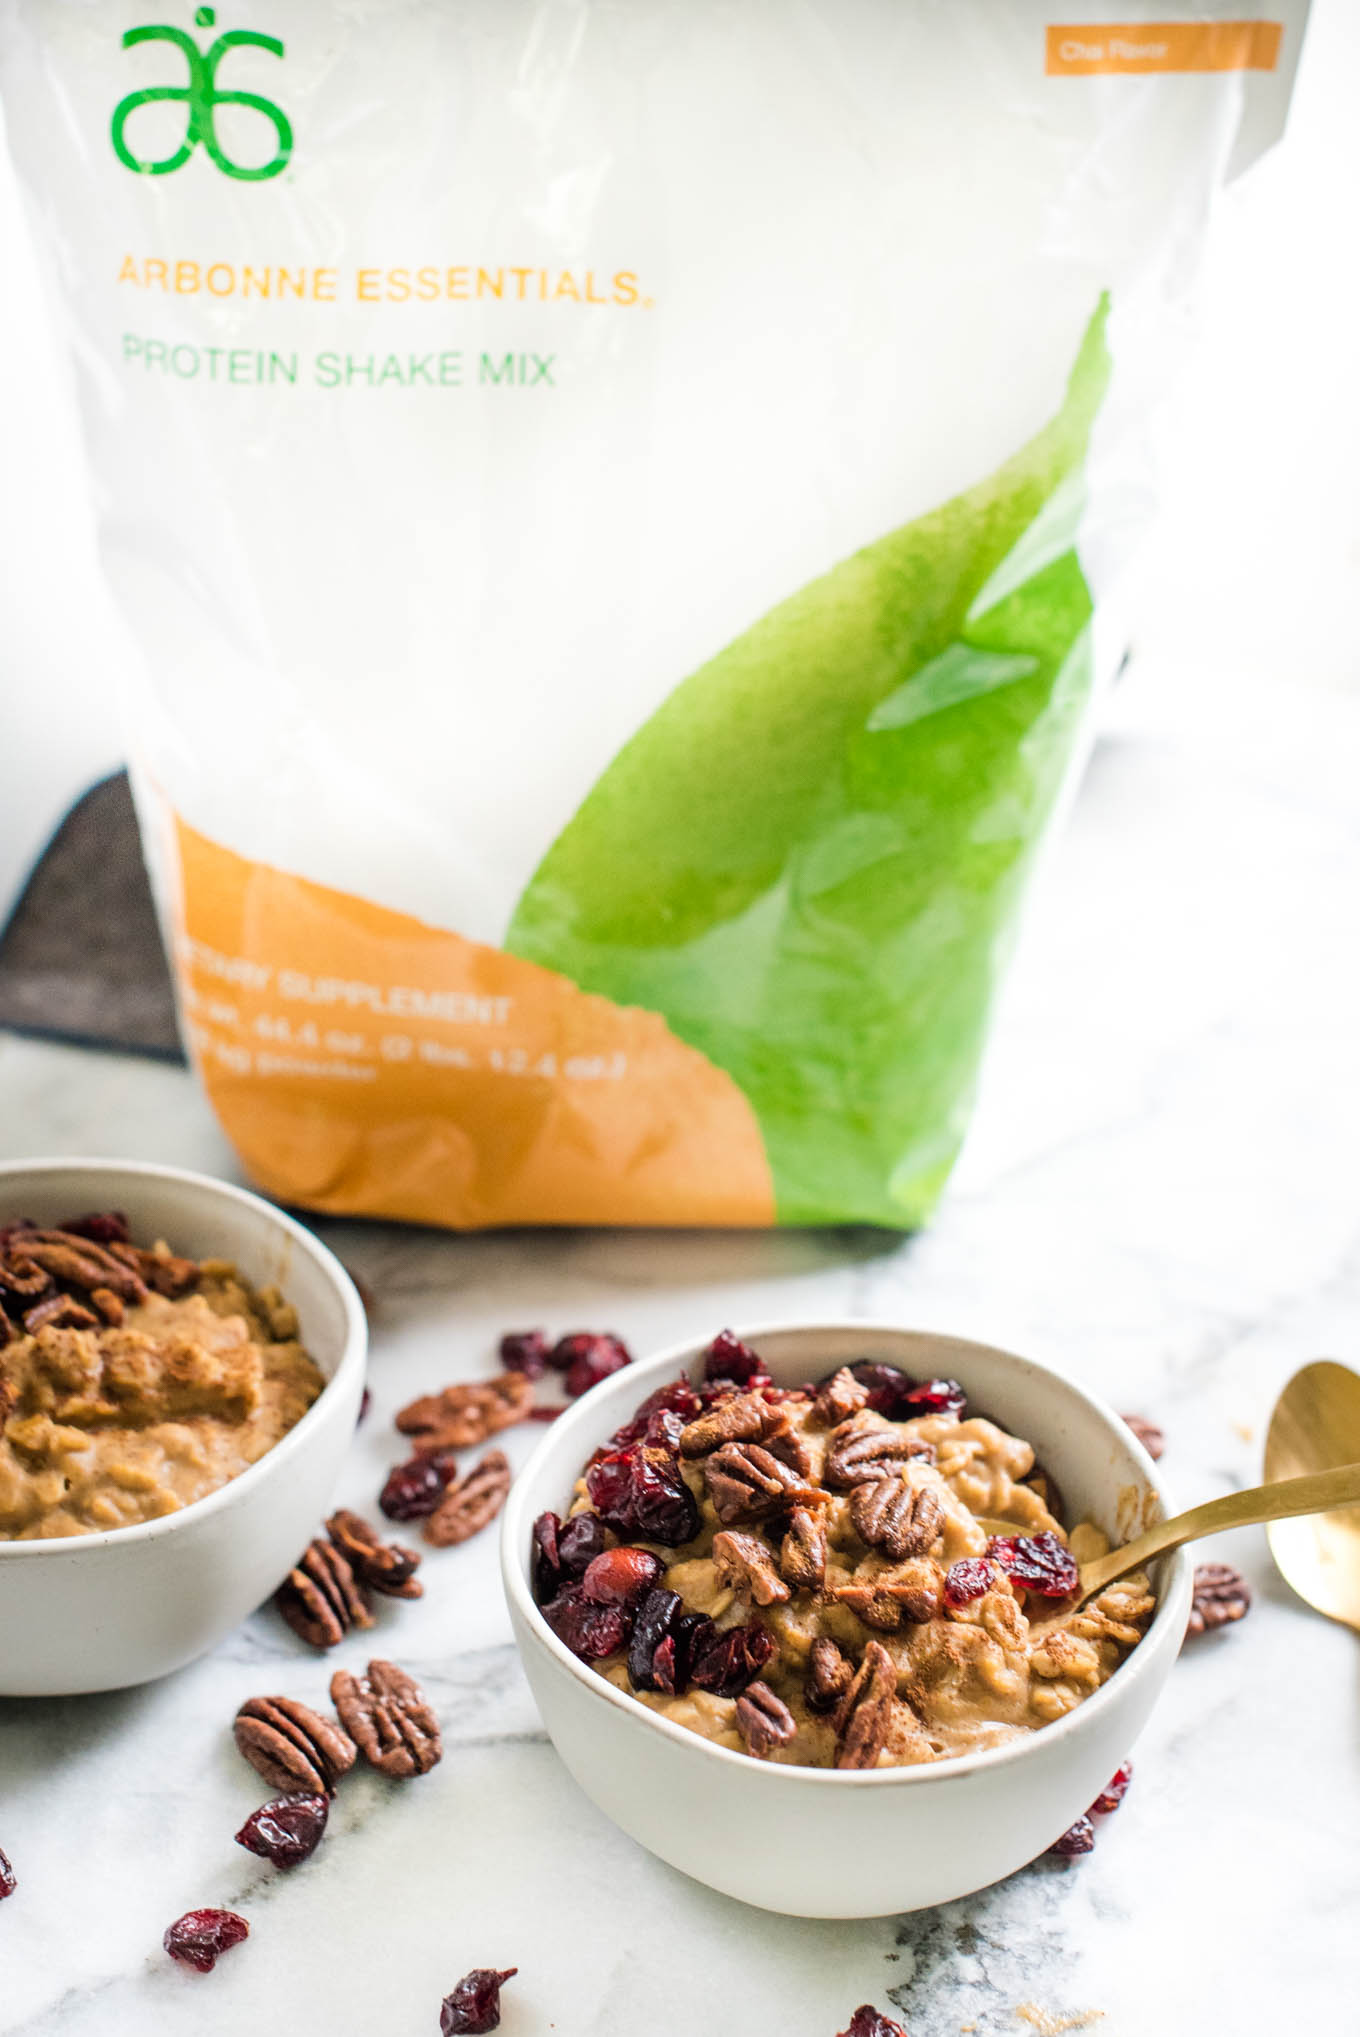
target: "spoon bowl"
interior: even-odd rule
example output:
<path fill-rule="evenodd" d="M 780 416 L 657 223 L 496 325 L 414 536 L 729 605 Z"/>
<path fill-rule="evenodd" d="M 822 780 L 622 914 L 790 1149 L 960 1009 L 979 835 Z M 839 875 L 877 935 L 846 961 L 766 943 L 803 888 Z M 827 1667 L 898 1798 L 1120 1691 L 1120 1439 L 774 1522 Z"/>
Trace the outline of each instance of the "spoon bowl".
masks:
<path fill-rule="evenodd" d="M 1318 1361 L 1305 1366 L 1287 1383 L 1272 1414 L 1265 1447 L 1264 1477 L 1271 1483 L 1360 1461 L 1360 1375 L 1334 1361 Z M 1360 1631 L 1360 1508 L 1352 1507 L 1273 1522 L 1268 1529 L 1269 1546 L 1278 1569 L 1297 1594 L 1317 1610 Z"/>

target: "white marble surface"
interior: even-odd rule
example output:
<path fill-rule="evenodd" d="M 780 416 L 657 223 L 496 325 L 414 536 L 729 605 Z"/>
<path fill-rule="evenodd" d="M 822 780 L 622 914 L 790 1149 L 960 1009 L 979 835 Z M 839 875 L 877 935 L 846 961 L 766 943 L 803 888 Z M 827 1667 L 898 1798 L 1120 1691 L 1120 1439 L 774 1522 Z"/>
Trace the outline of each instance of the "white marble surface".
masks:
<path fill-rule="evenodd" d="M 152 1689 L 102 1698 L 0 1704 L 0 1838 L 22 1881 L 0 1913 L 0 2032 L 27 2037 L 276 2031 L 312 2037 L 433 2033 L 441 1994 L 471 1964 L 520 1964 L 505 1997 L 505 2037 L 678 2037 L 693 2030 L 833 2037 L 862 1999 L 895 2006 L 914 2037 L 1033 2031 L 1022 2006 L 1116 2037 L 1353 2028 L 1360 1901 L 1360 1668 L 1355 1637 L 1307 1613 L 1276 1577 L 1256 1531 L 1214 1548 L 1244 1567 L 1259 1597 L 1248 1622 L 1188 1650 L 1139 1749 L 1130 1797 L 1084 1862 L 1047 1862 L 941 1911 L 847 1926 L 780 1920 L 722 1900 L 636 1851 L 576 1792 L 542 1733 L 510 1645 L 490 1537 L 427 1561 L 427 1599 L 383 1611 L 374 1644 L 419 1671 L 446 1720 L 447 1758 L 430 1777 L 404 1787 L 351 1777 L 314 1862 L 282 1877 L 233 1846 L 231 1834 L 262 1793 L 226 1731 L 240 1699 L 272 1688 L 319 1699 L 332 1668 L 262 1612 L 211 1658 Z M 1295 1365 L 1323 1352 L 1360 1362 L 1360 1085 L 1357 1081 L 1360 701 L 1341 694 L 1253 690 L 1151 660 L 1124 687 L 1026 934 L 969 1149 L 932 1229 L 912 1242 L 876 1235 L 543 1234 L 467 1239 L 345 1223 L 321 1229 L 378 1291 L 371 1416 L 356 1443 L 342 1498 L 368 1511 L 394 1446 L 390 1412 L 417 1389 L 482 1371 L 505 1326 L 615 1327 L 641 1349 L 730 1321 L 848 1311 L 982 1335 L 1046 1357 L 1168 1428 L 1167 1481 L 1185 1502 L 1252 1481 L 1272 1395 Z M 0 1152 L 138 1154 L 230 1172 L 233 1163 L 187 1076 L 164 1068 L 0 1037 Z M 204 1902 L 242 1908 L 254 1935 L 205 1979 L 171 1966 L 158 1949 L 165 1923 Z"/>

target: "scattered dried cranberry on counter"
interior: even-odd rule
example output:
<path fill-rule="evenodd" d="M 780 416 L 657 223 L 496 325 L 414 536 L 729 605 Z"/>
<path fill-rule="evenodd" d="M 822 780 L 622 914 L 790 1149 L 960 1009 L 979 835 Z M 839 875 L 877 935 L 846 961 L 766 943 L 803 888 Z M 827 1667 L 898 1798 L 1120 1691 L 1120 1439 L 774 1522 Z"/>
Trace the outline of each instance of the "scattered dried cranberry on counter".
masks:
<path fill-rule="evenodd" d="M 325 1795 L 300 1793 L 281 1796 L 266 1803 L 252 1813 L 235 1837 L 237 1843 L 282 1869 L 289 1869 L 301 1864 L 315 1851 L 326 1829 L 329 1805 Z"/>
<path fill-rule="evenodd" d="M 518 1973 L 518 1967 L 504 1970 L 474 1969 L 463 1977 L 442 2003 L 440 2021 L 441 2037 L 478 2037 L 500 2026 L 500 1990 L 504 1983 Z"/>
<path fill-rule="evenodd" d="M 451 1480 L 454 1466 L 443 1463 L 443 1453 L 416 1456 L 394 1467 L 388 1476 L 378 1500 L 379 1509 L 387 1518 L 403 1522 L 427 1517 L 437 1509 Z"/>
<path fill-rule="evenodd" d="M 587 1472 L 587 1493 L 606 1525 L 622 1536 L 635 1536 L 672 1547 L 688 1542 L 699 1532 L 700 1518 L 697 1501 L 682 1477 L 676 1457 L 664 1448 L 635 1444 L 599 1459 Z"/>
<path fill-rule="evenodd" d="M 623 1341 L 612 1333 L 578 1332 L 563 1336 L 549 1352 L 547 1362 L 565 1374 L 564 1389 L 570 1398 L 578 1397 L 605 1378 L 632 1362 L 631 1355 Z"/>
<path fill-rule="evenodd" d="M 0 1850 L 0 1901 L 14 1893 L 17 1887 L 17 1880 L 10 1862 L 4 1853 Z"/>
<path fill-rule="evenodd" d="M 587 1597 L 599 1604 L 631 1605 L 655 1586 L 664 1569 L 661 1559 L 648 1550 L 628 1545 L 621 1545 L 600 1553 L 591 1560 L 582 1578 L 582 1587 Z"/>
<path fill-rule="evenodd" d="M 854 2011 L 848 2028 L 838 2037 L 908 2037 L 903 2025 L 885 2016 L 871 2005 L 865 2003 Z"/>
<path fill-rule="evenodd" d="M 627 1640 L 632 1622 L 631 1610 L 619 1604 L 603 1605 L 588 1598 L 581 1582 L 565 1584 L 557 1595 L 542 1607 L 543 1617 L 564 1644 L 582 1660 L 596 1661 L 615 1653 Z"/>
<path fill-rule="evenodd" d="M 1050 1854 L 1063 1858 L 1076 1858 L 1092 1851 L 1095 1843 L 1094 1827 L 1089 1815 L 1083 1815 L 1047 1849 Z"/>
<path fill-rule="evenodd" d="M 205 1908 L 187 1912 L 168 1927 L 163 1938 L 164 1949 L 172 1958 L 201 1972 L 210 1972 L 221 1955 L 246 1939 L 249 1934 L 249 1924 L 239 1914 L 217 1908 Z"/>
<path fill-rule="evenodd" d="M 518 1372 L 531 1380 L 542 1376 L 548 1368 L 551 1348 L 546 1333 L 541 1330 L 505 1333 L 499 1341 L 499 1356 L 502 1366 L 507 1370 Z"/>
<path fill-rule="evenodd" d="M 531 1421 L 546 1423 L 554 1421 L 567 1410 L 561 1406 L 536 1406 L 528 1410 L 526 1418 Z"/>
<path fill-rule="evenodd" d="M 1079 1587 L 1078 1567 L 1068 1548 L 1049 1530 L 1034 1536 L 991 1537 L 987 1547 L 987 1555 L 1009 1574 L 1013 1582 L 1028 1591 L 1044 1597 L 1059 1598 L 1067 1596 Z"/>
<path fill-rule="evenodd" d="M 1128 1789 L 1132 1775 L 1132 1764 L 1127 1760 L 1115 1773 L 1105 1788 L 1090 1807 L 1090 1815 L 1108 1815 L 1117 1809 Z"/>
<path fill-rule="evenodd" d="M 729 1330 L 723 1330 L 715 1337 L 705 1353 L 704 1376 L 707 1382 L 731 1382 L 748 1390 L 773 1385 L 762 1359 Z"/>
<path fill-rule="evenodd" d="M 1141 1415 L 1126 1413 L 1121 1418 L 1153 1460 L 1159 1460 L 1163 1454 L 1165 1446 L 1164 1432 L 1158 1425 Z"/>
<path fill-rule="evenodd" d="M 945 1574 L 944 1595 L 949 1606 L 957 1608 L 978 1598 L 989 1589 L 992 1581 L 992 1565 L 986 1558 L 964 1558 L 953 1563 Z"/>
<path fill-rule="evenodd" d="M 370 1390 L 366 1385 L 362 1391 L 358 1412 L 356 1418 L 356 1428 L 363 1423 L 371 1409 L 372 1399 Z"/>

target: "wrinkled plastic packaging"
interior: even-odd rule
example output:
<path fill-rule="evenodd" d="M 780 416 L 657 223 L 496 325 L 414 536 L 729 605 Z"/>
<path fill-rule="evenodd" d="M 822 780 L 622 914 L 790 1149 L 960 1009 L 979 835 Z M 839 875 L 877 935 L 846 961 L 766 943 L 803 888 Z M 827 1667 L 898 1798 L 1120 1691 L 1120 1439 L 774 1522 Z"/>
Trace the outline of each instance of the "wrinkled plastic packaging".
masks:
<path fill-rule="evenodd" d="M 939 1194 L 962 1139 L 993 998 L 1036 849 L 1080 758 L 1093 700 L 1126 638 L 1119 571 L 1149 510 L 1141 422 L 1174 362 L 1213 191 L 1281 130 L 1306 9 L 1167 5 L 1145 26 L 1056 23 L 1027 0 L 811 0 L 795 9 L 704 0 L 268 0 L 226 9 L 0 0 L 0 81 L 10 141 L 77 353 L 107 571 L 143 654 L 127 717 L 143 826 L 198 1072 L 254 1178 L 290 1202 L 443 1223 L 919 1224 Z"/>

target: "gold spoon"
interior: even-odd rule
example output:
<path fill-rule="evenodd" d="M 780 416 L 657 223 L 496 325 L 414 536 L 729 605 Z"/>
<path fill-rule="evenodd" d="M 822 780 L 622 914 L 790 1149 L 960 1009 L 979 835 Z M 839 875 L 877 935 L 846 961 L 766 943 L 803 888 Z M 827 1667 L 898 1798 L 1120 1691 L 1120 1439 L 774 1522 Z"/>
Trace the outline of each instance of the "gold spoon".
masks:
<path fill-rule="evenodd" d="M 1324 1514 L 1338 1508 L 1360 1506 L 1360 1460 L 1336 1467 L 1237 1492 L 1201 1505 L 1156 1526 L 1123 1547 L 1080 1567 L 1078 1593 L 1072 1610 L 1121 1577 L 1189 1541 L 1237 1527 L 1280 1521 L 1296 1516 Z M 1360 1517 L 1356 1517 L 1353 1532 L 1360 1537 Z M 1354 1570 L 1351 1578 L 1360 1580 L 1360 1570 Z"/>
<path fill-rule="evenodd" d="M 1267 1480 L 1287 1480 L 1302 1472 L 1349 1463 L 1360 1458 L 1360 1376 L 1338 1363 L 1320 1360 L 1303 1368 L 1286 1384 L 1272 1415 L 1266 1442 L 1264 1467 Z M 1300 1597 L 1327 1616 L 1360 1630 L 1360 1511 L 1325 1511 L 1310 1519 L 1278 1520 L 1268 1531 L 1271 1552 L 1281 1573 Z"/>

